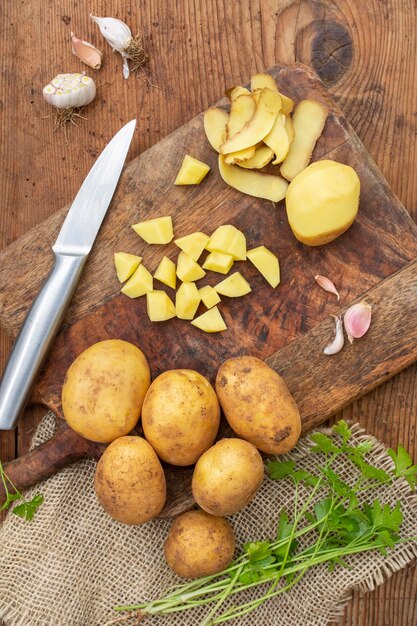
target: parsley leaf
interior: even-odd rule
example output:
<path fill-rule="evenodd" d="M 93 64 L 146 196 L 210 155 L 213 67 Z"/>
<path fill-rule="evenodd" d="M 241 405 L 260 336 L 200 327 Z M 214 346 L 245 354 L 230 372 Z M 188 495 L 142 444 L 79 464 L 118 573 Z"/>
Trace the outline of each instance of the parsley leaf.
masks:
<path fill-rule="evenodd" d="M 41 494 L 37 494 L 29 501 L 25 501 L 12 509 L 12 513 L 28 521 L 32 520 L 39 506 L 43 503 L 44 499 Z"/>
<path fill-rule="evenodd" d="M 333 433 L 340 435 L 342 439 L 344 444 L 346 444 L 349 439 L 350 439 L 352 432 L 349 428 L 345 420 L 340 420 L 339 422 L 334 425 L 332 429 Z"/>
<path fill-rule="evenodd" d="M 404 477 L 413 491 L 415 490 L 417 483 L 417 465 L 414 466 L 411 458 L 403 446 L 399 445 L 396 453 L 394 449 L 389 448 L 387 452 L 394 462 L 395 466 L 395 470 L 394 477 Z"/>
<path fill-rule="evenodd" d="M 286 477 L 292 474 L 296 463 L 292 461 L 270 461 L 267 466 L 268 473 L 271 479 L 278 480 Z"/>

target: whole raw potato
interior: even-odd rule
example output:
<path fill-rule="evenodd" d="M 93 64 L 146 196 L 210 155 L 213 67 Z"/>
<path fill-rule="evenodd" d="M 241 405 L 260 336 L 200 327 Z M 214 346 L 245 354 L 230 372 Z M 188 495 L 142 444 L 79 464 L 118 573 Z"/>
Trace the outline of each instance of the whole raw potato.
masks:
<path fill-rule="evenodd" d="M 170 568 L 179 576 L 186 578 L 196 578 L 213 574 L 220 572 L 230 564 L 235 550 L 235 540 L 233 530 L 227 520 L 221 517 L 210 515 L 200 510 L 194 510 L 179 515 L 174 521 L 169 531 L 164 547 L 165 558 Z"/>
<path fill-rule="evenodd" d="M 108 340 L 94 344 L 81 353 L 71 365 L 67 372 L 62 391 L 62 405 L 65 418 L 69 426 L 80 435 L 92 441 L 107 443 L 131 432 L 138 422 L 144 398 L 150 384 L 150 372 L 147 359 L 139 348 L 128 342 L 120 340 Z"/>
<path fill-rule="evenodd" d="M 195 370 L 168 370 L 155 379 L 147 392 L 142 409 L 142 423 L 145 436 L 161 459 L 174 465 L 185 466 L 195 463 L 202 453 L 211 446 L 216 436 L 219 425 L 220 409 L 218 400 L 213 388 L 207 379 Z"/>
<path fill-rule="evenodd" d="M 232 428 L 239 436 L 255 445 L 258 449 L 270 454 L 282 454 L 287 452 L 295 446 L 301 433 L 301 423 L 299 411 L 283 379 L 264 362 L 257 358 L 250 356 L 242 356 L 227 360 L 221 366 L 217 374 L 215 386 L 218 397 L 226 418 Z"/>
<path fill-rule="evenodd" d="M 352 167 L 330 160 L 324 160 L 313 163 L 299 173 L 291 182 L 286 193 L 286 206 L 288 219 L 291 229 L 298 240 L 305 244 L 313 246 L 325 244 L 333 240 L 346 231 L 355 220 L 359 205 L 360 181 L 356 172 Z"/>
<path fill-rule="evenodd" d="M 203 454 L 198 461 L 195 467 L 192 480 L 192 493 L 198 505 L 207 512 L 214 515 L 231 515 L 240 510 L 249 503 L 261 485 L 264 475 L 264 465 L 260 454 L 256 448 L 250 443 L 241 439 L 232 438 L 221 440 Z"/>
<path fill-rule="evenodd" d="M 94 484 L 97 497 L 106 512 L 115 519 L 125 524 L 132 525 L 143 524 L 158 515 L 164 506 L 166 495 L 166 484 L 163 469 L 155 452 L 146 440 L 137 436 L 125 436 L 116 440 L 109 445 L 100 459 L 96 468 Z"/>

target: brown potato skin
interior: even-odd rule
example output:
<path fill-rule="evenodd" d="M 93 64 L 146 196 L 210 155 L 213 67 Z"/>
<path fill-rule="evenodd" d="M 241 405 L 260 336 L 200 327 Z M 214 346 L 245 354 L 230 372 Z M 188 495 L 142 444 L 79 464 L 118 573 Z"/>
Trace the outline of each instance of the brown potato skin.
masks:
<path fill-rule="evenodd" d="M 192 491 L 194 498 L 199 506 L 208 513 L 219 516 L 232 515 L 246 506 L 254 496 L 261 485 L 264 475 L 264 467 L 261 455 L 254 445 L 241 439 L 233 438 L 221 440 L 204 453 L 197 462 L 192 479 Z"/>
<path fill-rule="evenodd" d="M 228 566 L 232 560 L 235 549 L 235 540 L 233 530 L 228 521 L 221 517 L 210 515 L 200 510 L 194 510 L 179 515 L 174 521 L 169 531 L 164 547 L 165 558 L 169 566 L 178 576 L 191 579 L 218 573 Z"/>
<path fill-rule="evenodd" d="M 260 450 L 269 454 L 283 454 L 289 451 L 297 444 L 301 431 L 301 420 L 297 406 L 284 381 L 277 373 L 264 362 L 257 358 L 250 356 L 243 356 L 227 360 L 222 364 L 217 374 L 215 386 L 218 397 L 225 416 L 231 427 L 239 437 L 251 442 Z"/>
<path fill-rule="evenodd" d="M 125 436 L 116 440 L 109 445 L 98 462 L 95 474 L 94 485 L 98 500 L 108 514 L 115 519 L 127 525 L 136 525 L 143 524 L 158 515 L 164 506 L 166 498 L 166 485 L 164 472 L 156 453 L 145 439 L 135 436 Z"/>
<path fill-rule="evenodd" d="M 122 340 L 106 340 L 92 345 L 81 353 L 73 362 L 67 371 L 62 391 L 62 405 L 65 418 L 69 426 L 80 435 L 92 441 L 107 443 L 131 432 L 138 422 L 144 398 L 150 384 L 150 371 L 146 357 L 137 346 Z"/>
<path fill-rule="evenodd" d="M 185 370 L 170 370 L 163 373 L 154 380 L 147 393 L 142 408 L 142 423 L 145 436 L 162 460 L 177 466 L 185 466 L 194 464 L 204 451 L 212 445 L 218 430 L 220 418 L 220 407 L 215 391 L 207 379 L 196 371 Z"/>

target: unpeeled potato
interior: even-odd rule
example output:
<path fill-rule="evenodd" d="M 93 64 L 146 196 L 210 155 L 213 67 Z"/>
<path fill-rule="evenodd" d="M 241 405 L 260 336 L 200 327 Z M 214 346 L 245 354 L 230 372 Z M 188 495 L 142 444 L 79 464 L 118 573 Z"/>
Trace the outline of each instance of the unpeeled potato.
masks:
<path fill-rule="evenodd" d="M 162 460 L 174 465 L 185 466 L 195 463 L 202 453 L 212 445 L 218 430 L 220 417 L 220 410 L 218 400 L 213 388 L 207 379 L 196 371 L 183 369 L 166 371 L 157 377 L 152 383 L 146 395 L 142 410 L 142 424 L 145 436 Z"/>
<path fill-rule="evenodd" d="M 139 419 L 143 401 L 150 384 L 150 371 L 146 358 L 140 349 L 131 343 L 120 340 L 108 340 L 94 344 L 82 352 L 75 360 L 67 371 L 62 391 L 62 404 L 64 416 L 69 426 L 79 434 L 90 440 L 105 443 L 127 434 L 135 427 Z"/>
<path fill-rule="evenodd" d="M 178 575 L 185 578 L 197 578 L 218 573 L 228 566 L 232 560 L 235 548 L 235 540 L 233 530 L 228 521 L 222 517 L 212 515 L 200 510 L 194 510 L 179 515 L 174 521 L 169 531 L 164 547 L 165 558 L 170 568 Z"/>
<path fill-rule="evenodd" d="M 251 356 L 242 356 L 226 360 L 221 366 L 217 374 L 215 386 L 218 397 L 225 416 L 231 427 L 239 436 L 255 445 L 258 449 L 270 454 L 282 454 L 291 450 L 296 444 L 299 438 L 301 430 L 301 423 L 299 411 L 283 379 L 263 361 Z"/>
<path fill-rule="evenodd" d="M 157 516 L 164 506 L 166 495 L 166 486 L 164 472 L 155 452 L 149 444 L 143 438 L 135 436 L 126 436 L 113 441 L 107 448 L 98 462 L 95 474 L 94 484 L 97 497 L 106 512 L 115 519 L 125 524 L 132 525 L 142 524 Z"/>
<path fill-rule="evenodd" d="M 261 456 L 254 445 L 241 439 L 232 438 L 221 440 L 205 452 L 198 460 L 194 470 L 192 481 L 192 493 L 198 505 L 207 512 L 214 515 L 231 515 L 240 510 L 249 503 L 261 485 L 264 474 L 264 468 Z"/>

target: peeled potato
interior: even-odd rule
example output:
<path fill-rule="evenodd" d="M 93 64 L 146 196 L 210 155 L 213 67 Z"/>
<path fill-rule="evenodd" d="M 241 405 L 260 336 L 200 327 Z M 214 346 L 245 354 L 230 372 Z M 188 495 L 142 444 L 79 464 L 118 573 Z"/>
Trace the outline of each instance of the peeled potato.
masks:
<path fill-rule="evenodd" d="M 287 215 L 291 229 L 298 240 L 307 245 L 315 246 L 327 243 L 339 236 L 349 228 L 355 219 L 358 211 L 360 190 L 360 180 L 354 169 L 349 166 L 329 160 L 322 160 L 312 164 L 295 177 L 288 188 L 286 200 Z"/>
<path fill-rule="evenodd" d="M 235 548 L 235 542 L 233 530 L 228 521 L 222 517 L 210 515 L 202 510 L 192 510 L 179 515 L 173 522 L 164 545 L 165 558 L 170 568 L 179 576 L 186 578 L 197 578 L 218 573 L 228 566 L 232 560 Z"/>
<path fill-rule="evenodd" d="M 301 423 L 299 411 L 283 379 L 263 361 L 251 356 L 242 356 L 226 360 L 219 369 L 216 379 L 215 387 L 223 411 L 228 422 L 237 435 L 250 442 L 260 450 L 270 454 L 283 454 L 292 449 L 297 443 L 301 430 Z"/>
<path fill-rule="evenodd" d="M 249 195 L 270 200 L 273 202 L 278 202 L 284 198 L 289 184 L 281 177 L 241 168 L 236 165 L 228 165 L 225 163 L 224 156 L 219 154 L 219 171 L 221 176 L 226 183 L 238 190 Z"/>
<path fill-rule="evenodd" d="M 315 101 L 309 100 L 303 100 L 297 106 L 292 119 L 294 134 L 294 139 L 290 147 L 288 154 L 283 163 L 280 170 L 282 176 L 290 181 L 308 165 L 317 140 L 320 136 L 322 132 L 327 118 L 328 112 L 322 105 Z"/>
<path fill-rule="evenodd" d="M 221 146 L 220 150 L 221 154 L 228 154 L 254 146 L 268 134 L 274 123 L 277 115 L 281 107 L 281 99 L 278 93 L 268 89 L 263 89 L 258 100 L 254 114 L 245 126 L 237 133 L 231 137 Z"/>

